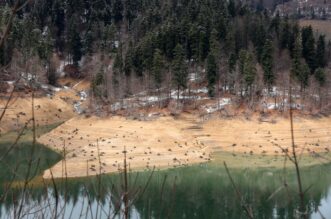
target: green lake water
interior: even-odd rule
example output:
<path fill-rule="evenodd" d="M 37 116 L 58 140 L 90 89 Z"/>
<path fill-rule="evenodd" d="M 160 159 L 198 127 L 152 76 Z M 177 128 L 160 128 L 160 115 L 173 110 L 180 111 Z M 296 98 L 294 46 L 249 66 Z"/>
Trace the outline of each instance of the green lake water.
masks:
<path fill-rule="evenodd" d="M 295 218 L 298 207 L 298 199 L 295 172 L 288 161 L 286 169 L 269 167 L 259 168 L 249 162 L 245 162 L 246 157 L 232 157 L 235 168 L 231 167 L 230 171 L 241 195 L 239 201 L 222 163 L 222 153 L 219 153 L 211 163 L 154 172 L 144 171 L 137 173 L 129 173 L 128 180 L 129 196 L 131 201 L 130 218 L 217 218 L 234 219 L 247 218 L 240 204 L 248 204 L 253 211 L 255 218 Z M 55 214 L 60 218 L 106 218 L 110 215 L 116 214 L 115 218 L 122 218 L 123 203 L 121 200 L 124 182 L 122 173 L 81 179 L 58 179 L 53 182 L 45 182 L 39 177 L 43 170 L 54 164 L 61 159 L 60 155 L 41 145 L 35 145 L 31 161 L 31 135 L 28 131 L 22 140 L 0 163 L 0 218 L 15 218 L 18 213 L 19 205 L 23 205 L 20 215 L 23 218 L 54 218 Z M 301 168 L 302 179 L 304 188 L 309 188 L 305 194 L 305 203 L 311 219 L 317 219 L 322 218 L 321 214 L 326 218 L 331 218 L 331 165 L 323 164 L 324 165 L 305 166 Z M 1 155 L 6 152 L 13 136 L 9 134 L 2 137 L 0 148 Z M 24 186 L 17 183 L 27 178 L 33 182 L 24 192 Z M 272 162 L 275 157 L 264 157 L 260 159 Z M 52 128 L 52 127 L 39 130 L 40 134 Z M 27 176 L 27 170 L 30 165 L 30 176 Z M 13 182 L 9 190 L 7 187 L 9 182 Z M 231 159 L 226 162 L 231 166 Z M 240 169 L 238 164 L 242 163 Z"/>

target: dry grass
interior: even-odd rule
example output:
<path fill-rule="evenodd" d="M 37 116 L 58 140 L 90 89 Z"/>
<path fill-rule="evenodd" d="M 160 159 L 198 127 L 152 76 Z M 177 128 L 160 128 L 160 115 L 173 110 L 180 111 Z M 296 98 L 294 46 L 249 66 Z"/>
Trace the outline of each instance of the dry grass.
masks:
<path fill-rule="evenodd" d="M 151 169 L 155 166 L 157 168 L 169 168 L 181 166 L 185 166 L 189 164 L 206 162 L 210 160 L 208 147 L 196 137 L 194 135 L 198 136 L 199 131 L 191 129 L 192 125 L 191 121 L 183 119 L 181 120 L 176 120 L 170 117 L 163 117 L 154 121 L 141 121 L 127 120 L 121 117 L 105 118 L 99 118 L 95 117 L 87 118 L 78 117 L 70 120 L 49 133 L 40 137 L 38 141 L 58 151 L 62 151 L 65 143 L 66 152 L 66 168 L 68 177 L 77 177 L 89 175 L 96 175 L 100 167 L 98 157 L 98 144 L 101 163 L 101 173 L 117 172 L 123 168 L 123 153 L 124 147 L 126 147 L 128 163 L 131 169 Z M 63 164 L 61 162 L 52 167 L 53 176 L 56 178 L 63 177 Z M 44 177 L 49 178 L 51 173 L 46 170 Z"/>
<path fill-rule="evenodd" d="M 224 152 L 231 153 L 237 156 L 258 157 L 269 155 L 282 157 L 284 154 L 280 147 L 291 150 L 291 140 L 288 120 L 280 117 L 277 122 L 262 122 L 257 119 L 247 120 L 238 118 L 234 119 L 221 119 L 215 118 L 205 122 L 199 122 L 199 118 L 187 115 L 177 119 L 169 117 L 162 117 L 154 121 L 141 121 L 127 120 L 121 117 L 105 118 L 75 118 L 65 123 L 54 130 L 38 139 L 39 142 L 47 145 L 55 150 L 62 151 L 65 142 L 67 154 L 66 167 L 69 178 L 97 174 L 99 168 L 97 148 L 97 141 L 100 148 L 101 165 L 103 173 L 116 172 L 123 167 L 123 149 L 126 145 L 128 161 L 131 169 L 146 169 L 154 167 L 161 168 L 171 168 L 190 164 L 206 162 L 210 161 L 210 152 Z M 315 156 L 319 153 L 328 154 L 330 149 L 331 135 L 331 118 L 323 118 L 321 119 L 296 119 L 295 124 L 295 135 L 298 152 Z M 63 163 L 59 162 L 52 169 L 54 177 L 63 177 Z M 47 170 L 43 177 L 49 178 L 51 174 Z"/>
<path fill-rule="evenodd" d="M 58 96 L 51 98 L 45 97 L 35 98 L 35 110 L 37 114 L 36 122 L 37 126 L 41 126 L 48 125 L 64 121 L 74 116 L 75 114 L 73 110 L 73 107 L 68 104 Z M 11 100 L 7 109 L 0 128 L 1 132 L 5 132 L 18 129 L 23 126 L 31 117 L 31 99 L 24 97 L 18 97 Z M 0 105 L 3 106 L 6 100 L 0 98 Z M 0 109 L 0 113 L 1 111 L 4 109 Z"/>
<path fill-rule="evenodd" d="M 281 155 L 282 151 L 280 147 L 290 150 L 291 146 L 291 136 L 288 130 L 290 129 L 290 125 L 287 119 L 279 117 L 274 120 L 270 119 L 269 121 L 260 121 L 257 119 L 253 119 L 249 121 L 242 119 L 221 120 L 219 119 L 209 121 L 204 125 L 205 141 L 209 140 L 209 144 L 214 145 L 212 149 L 219 151 L 238 152 L 246 154 L 267 155 Z M 294 131 L 298 153 L 311 153 L 328 152 L 331 148 L 331 126 L 330 128 L 331 118 L 311 119 L 299 118 L 295 120 L 295 133 Z"/>
<path fill-rule="evenodd" d="M 87 90 L 89 89 L 89 82 L 83 80 L 81 81 L 65 78 L 60 80 L 59 81 L 60 85 L 68 85 L 71 89 L 63 89 L 59 92 L 55 92 L 53 96 L 46 96 L 45 94 L 41 94 L 34 99 L 35 103 L 36 123 L 37 126 L 42 126 L 54 124 L 65 121 L 77 115 L 74 111 L 73 103 L 80 101 L 80 97 L 77 94 L 78 91 Z M 31 99 L 30 94 L 26 94 L 18 92 L 14 92 L 14 94 L 9 103 L 8 107 L 1 123 L 0 131 L 3 133 L 13 130 L 16 130 L 24 126 L 24 125 L 31 117 Z M 9 95 L 5 95 L 0 98 L 0 105 L 1 107 L 5 106 Z M 85 107 L 88 103 L 86 101 L 81 105 Z M 4 108 L 0 108 L 0 112 L 1 114 Z"/>

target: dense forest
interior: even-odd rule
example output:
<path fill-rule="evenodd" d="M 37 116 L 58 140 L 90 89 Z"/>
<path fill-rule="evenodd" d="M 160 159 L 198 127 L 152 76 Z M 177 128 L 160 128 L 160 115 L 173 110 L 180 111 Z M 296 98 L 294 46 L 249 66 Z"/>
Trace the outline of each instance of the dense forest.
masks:
<path fill-rule="evenodd" d="M 322 102 L 322 96 L 328 96 L 329 69 L 328 64 L 331 58 L 331 42 L 326 40 L 324 35 L 316 35 L 312 27 L 300 27 L 295 20 L 275 15 L 271 9 L 264 8 L 263 4 L 244 3 L 236 0 L 118 0 L 93 1 L 81 0 L 55 0 L 51 1 L 35 0 L 18 12 L 12 23 L 10 36 L 0 51 L 0 64 L 3 66 L 1 76 L 7 80 L 20 76 L 24 72 L 34 72 L 50 84 L 56 85 L 58 76 L 56 58 L 70 66 L 70 76 L 78 78 L 85 77 L 91 80 L 91 86 L 94 96 L 101 99 L 105 102 L 130 96 L 142 91 L 156 92 L 169 92 L 173 89 L 185 92 L 193 86 L 207 86 L 210 98 L 225 94 L 231 94 L 248 103 L 254 103 L 265 93 L 272 96 L 276 88 L 285 91 L 288 87 L 290 74 L 292 77 L 294 86 L 304 101 Z M 1 26 L 5 26 L 9 19 L 13 1 L 8 1 L 2 4 L 0 22 Z M 202 78 L 197 85 L 189 82 L 193 71 L 195 79 Z"/>

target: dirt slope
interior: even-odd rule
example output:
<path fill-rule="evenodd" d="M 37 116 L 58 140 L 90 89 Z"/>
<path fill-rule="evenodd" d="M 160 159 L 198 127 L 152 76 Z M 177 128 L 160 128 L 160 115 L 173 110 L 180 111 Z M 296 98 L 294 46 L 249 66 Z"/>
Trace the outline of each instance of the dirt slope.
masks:
<path fill-rule="evenodd" d="M 66 119 L 72 118 L 75 114 L 72 107 L 58 96 L 51 98 L 47 97 L 43 97 L 35 98 L 35 107 L 36 123 L 41 126 L 44 125 L 52 124 L 68 120 Z M 9 108 L 7 109 L 2 121 L 0 125 L 0 132 L 6 132 L 12 130 L 18 129 L 24 125 L 27 121 L 31 119 L 32 115 L 32 104 L 31 98 L 23 97 L 18 97 L 12 99 L 9 104 Z M 4 107 L 6 103 L 6 100 L 0 98 L 0 106 Z M 4 108 L 0 108 L 0 112 L 1 114 Z"/>
<path fill-rule="evenodd" d="M 74 107 L 74 103 L 81 102 L 82 107 L 89 103 L 86 99 L 82 101 L 80 96 L 77 94 L 81 91 L 85 91 L 89 89 L 89 82 L 83 80 L 79 81 L 70 79 L 61 79 L 59 84 L 69 84 L 71 85 L 52 93 L 52 95 L 47 95 L 41 91 L 38 91 L 34 100 L 36 124 L 42 126 L 66 121 L 76 115 Z M 26 122 L 32 118 L 32 103 L 31 92 L 30 94 L 15 92 L 14 96 L 11 100 L 4 116 L 0 124 L 0 131 L 5 132 L 23 127 Z M 9 95 L 8 93 L 5 97 L 0 97 L 0 114 L 2 113 L 7 102 Z"/>

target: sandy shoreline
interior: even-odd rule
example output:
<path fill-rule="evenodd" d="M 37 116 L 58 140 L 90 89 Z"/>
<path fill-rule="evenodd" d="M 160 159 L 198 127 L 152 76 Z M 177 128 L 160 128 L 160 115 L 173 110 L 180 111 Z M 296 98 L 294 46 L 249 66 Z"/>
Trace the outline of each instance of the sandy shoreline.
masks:
<path fill-rule="evenodd" d="M 163 117 L 155 121 L 147 121 L 143 122 L 139 121 L 128 120 L 118 117 L 103 119 L 92 117 L 87 119 L 81 118 L 75 118 L 70 120 L 49 133 L 40 137 L 38 141 L 58 151 L 62 151 L 65 143 L 66 152 L 66 171 L 65 170 L 63 160 L 51 168 L 53 176 L 56 178 L 65 176 L 65 171 L 69 177 L 76 177 L 99 174 L 100 170 L 99 159 L 98 153 L 100 155 L 101 167 L 101 173 L 107 173 L 116 172 L 123 167 L 124 156 L 123 151 L 125 146 L 127 153 L 127 162 L 131 169 L 140 169 L 165 168 L 184 166 L 190 164 L 206 162 L 210 160 L 210 154 L 209 147 L 204 145 L 197 137 L 192 137 L 196 131 L 189 130 L 191 122 L 180 120 L 175 120 L 169 117 Z M 44 178 L 52 177 L 49 170 L 44 173 Z M 193 133 L 189 136 L 188 131 Z"/>
<path fill-rule="evenodd" d="M 66 149 L 66 161 L 61 161 L 51 168 L 53 177 L 81 177 L 101 173 L 109 173 L 116 172 L 123 167 L 123 151 L 126 146 L 128 162 L 131 169 L 152 169 L 155 165 L 155 169 L 160 169 L 176 167 L 211 161 L 211 153 L 215 151 L 222 151 L 245 154 L 281 155 L 282 151 L 280 147 L 289 149 L 290 145 L 289 121 L 285 119 L 279 119 L 274 123 L 255 120 L 248 121 L 243 119 L 214 119 L 201 123 L 198 118 L 190 115 L 177 119 L 170 117 L 162 117 L 153 121 L 141 121 L 127 120 L 121 117 L 103 118 L 92 117 L 88 118 L 78 117 L 72 119 L 48 133 L 40 137 L 38 141 L 57 151 L 63 151 L 64 144 Z M 328 153 L 331 148 L 331 118 L 324 118 L 320 119 L 295 119 L 295 138 L 299 153 Z M 43 178 L 51 178 L 51 173 L 49 169 L 44 173 Z M 99 164 L 100 156 L 101 166 Z"/>

